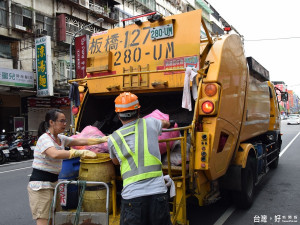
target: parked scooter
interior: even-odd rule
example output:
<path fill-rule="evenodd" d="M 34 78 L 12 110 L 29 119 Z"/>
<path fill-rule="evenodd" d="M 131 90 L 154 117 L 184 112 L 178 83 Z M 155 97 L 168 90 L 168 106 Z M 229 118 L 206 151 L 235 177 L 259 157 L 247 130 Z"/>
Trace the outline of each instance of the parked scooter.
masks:
<path fill-rule="evenodd" d="M 8 146 L 6 138 L 5 129 L 3 129 L 1 134 L 0 137 L 0 164 L 2 164 L 6 162 L 8 160 L 9 156 L 9 149 L 8 151 L 9 146 Z"/>
<path fill-rule="evenodd" d="M 31 134 L 34 132 L 30 131 L 26 131 L 25 134 L 24 139 L 23 137 L 23 142 L 22 146 L 23 148 L 24 156 L 29 159 L 32 159 L 34 154 L 34 150 L 36 142 L 36 137 Z"/>
<path fill-rule="evenodd" d="M 11 137 L 11 142 L 9 145 L 9 149 L 8 147 L 9 153 L 9 159 L 11 160 L 20 161 L 23 157 L 24 159 L 24 150 L 22 146 L 23 142 L 23 128 L 17 128 L 16 133 L 13 133 Z"/>

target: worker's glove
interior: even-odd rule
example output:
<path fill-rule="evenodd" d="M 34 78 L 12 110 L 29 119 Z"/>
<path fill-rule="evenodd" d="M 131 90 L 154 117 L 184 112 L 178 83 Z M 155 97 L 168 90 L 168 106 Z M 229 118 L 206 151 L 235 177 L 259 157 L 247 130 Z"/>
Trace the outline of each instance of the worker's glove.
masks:
<path fill-rule="evenodd" d="M 104 143 L 108 141 L 108 136 L 103 136 L 105 137 L 97 138 L 91 138 L 87 139 L 88 146 L 89 145 L 94 145 Z"/>
<path fill-rule="evenodd" d="M 70 157 L 69 155 L 70 160 L 72 158 L 80 157 L 84 159 L 90 159 L 97 158 L 97 157 L 96 153 L 93 152 L 89 150 L 78 150 L 72 149 L 68 152 L 70 152 Z"/>
<path fill-rule="evenodd" d="M 170 187 L 172 183 L 172 180 L 169 175 L 165 175 L 164 177 L 165 183 L 167 187 Z"/>
<path fill-rule="evenodd" d="M 170 124 L 170 128 L 173 128 L 174 127 L 176 122 L 174 121 L 176 120 L 170 120 L 169 122 Z"/>
<path fill-rule="evenodd" d="M 166 181 L 165 185 L 170 189 L 170 196 L 171 198 L 175 196 L 176 194 L 175 184 L 173 180 L 171 179 L 169 175 L 165 175 L 164 177 L 165 183 Z"/>

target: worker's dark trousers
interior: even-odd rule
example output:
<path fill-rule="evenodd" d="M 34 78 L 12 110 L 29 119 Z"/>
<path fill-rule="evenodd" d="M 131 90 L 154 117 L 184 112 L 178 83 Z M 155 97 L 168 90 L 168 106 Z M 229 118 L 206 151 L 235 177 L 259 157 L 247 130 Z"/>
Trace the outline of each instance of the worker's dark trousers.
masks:
<path fill-rule="evenodd" d="M 171 225 L 168 200 L 168 196 L 166 192 L 166 194 L 160 194 L 141 197 L 136 198 L 127 200 L 122 198 L 121 208 L 121 212 L 120 225 Z"/>

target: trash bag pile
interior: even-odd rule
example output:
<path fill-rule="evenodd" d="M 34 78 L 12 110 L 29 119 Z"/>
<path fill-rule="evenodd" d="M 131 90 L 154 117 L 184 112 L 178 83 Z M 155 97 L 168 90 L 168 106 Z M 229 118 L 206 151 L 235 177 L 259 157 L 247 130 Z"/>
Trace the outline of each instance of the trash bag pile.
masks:
<path fill-rule="evenodd" d="M 170 161 L 171 165 L 179 166 L 182 162 L 181 151 L 181 144 L 180 140 L 176 140 L 178 141 L 171 141 L 170 144 Z M 169 115 L 161 112 L 157 109 L 151 113 L 145 116 L 144 118 L 148 118 L 150 117 L 161 120 L 165 120 L 169 121 Z M 168 163 L 167 160 L 167 146 L 166 142 L 161 142 L 163 143 L 159 143 L 160 152 L 162 156 L 162 163 L 166 165 Z M 172 132 L 164 132 L 159 136 L 159 140 L 167 139 L 172 138 L 179 137 L 181 136 L 179 131 L 174 131 Z M 189 160 L 189 154 L 190 144 L 190 140 L 188 137 L 187 144 L 187 149 L 186 158 L 188 162 Z M 174 127 L 171 128 L 177 128 L 179 124 L 175 123 Z"/>
<path fill-rule="evenodd" d="M 173 141 L 169 142 L 170 144 L 170 161 L 171 165 L 179 166 L 182 162 L 181 151 L 181 140 Z M 86 126 L 81 133 L 72 136 L 72 138 L 100 138 L 105 136 L 97 127 L 93 126 Z M 85 149 L 90 150 L 96 153 L 109 153 L 107 142 L 100 144 L 96 145 L 84 146 L 74 146 L 73 149 Z M 143 117 L 147 118 L 151 117 L 160 120 L 165 120 L 169 121 L 169 115 L 163 113 L 157 109 L 151 113 Z M 162 156 L 162 163 L 167 165 L 167 145 L 165 141 L 159 144 L 160 152 Z M 170 132 L 164 132 L 159 136 L 159 140 L 168 139 L 177 137 L 181 136 L 179 131 L 174 131 Z M 186 158 L 188 162 L 189 160 L 190 138 L 187 139 L 186 154 Z M 179 124 L 175 123 L 173 128 L 177 128 Z"/>
<path fill-rule="evenodd" d="M 165 120 L 169 121 L 169 115 L 167 114 L 165 114 L 156 109 L 151 113 L 145 116 L 144 118 L 150 118 L 148 117 L 154 118 L 160 120 Z M 172 138 L 181 136 L 179 131 L 174 131 L 172 132 L 164 132 L 159 136 L 159 140 Z M 161 154 L 165 154 L 167 151 L 167 146 L 166 142 L 161 142 L 163 143 L 159 143 L 160 152 Z M 171 150 L 174 144 L 174 141 L 171 141 L 170 144 L 170 148 Z M 175 123 L 174 128 L 178 127 L 177 123 Z"/>
<path fill-rule="evenodd" d="M 100 138 L 104 136 L 105 136 L 97 127 L 91 126 L 86 126 L 82 131 L 82 132 L 76 135 L 73 135 L 72 138 Z M 108 146 L 107 142 L 104 143 L 95 145 L 85 146 L 74 146 L 71 148 L 78 149 L 86 149 L 92 151 L 96 153 L 108 153 Z"/>

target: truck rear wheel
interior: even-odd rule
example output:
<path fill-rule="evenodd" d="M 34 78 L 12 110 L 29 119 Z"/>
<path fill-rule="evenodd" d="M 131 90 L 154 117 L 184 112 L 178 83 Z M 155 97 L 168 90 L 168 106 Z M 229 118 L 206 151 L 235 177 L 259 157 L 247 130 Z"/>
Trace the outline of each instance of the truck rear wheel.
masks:
<path fill-rule="evenodd" d="M 246 168 L 242 169 L 241 178 L 241 191 L 238 191 L 233 193 L 233 197 L 234 201 L 238 208 L 245 209 L 249 208 L 252 205 L 254 196 L 254 192 L 255 172 L 255 159 L 251 157 L 249 157 L 247 161 Z"/>

